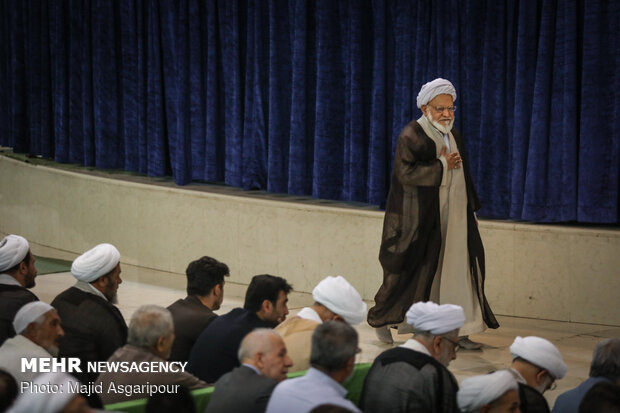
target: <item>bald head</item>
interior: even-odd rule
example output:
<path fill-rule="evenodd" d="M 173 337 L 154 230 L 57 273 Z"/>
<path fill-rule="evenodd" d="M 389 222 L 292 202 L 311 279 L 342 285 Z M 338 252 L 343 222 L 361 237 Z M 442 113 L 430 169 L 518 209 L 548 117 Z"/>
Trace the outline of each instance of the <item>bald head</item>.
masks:
<path fill-rule="evenodd" d="M 262 375 L 275 380 L 280 381 L 285 379 L 288 372 L 288 368 L 292 366 L 292 361 L 288 355 L 286 347 L 284 342 L 278 333 L 271 329 L 256 329 L 246 335 L 242 341 L 238 353 L 238 359 L 243 364 L 248 364 L 254 367 L 260 371 Z"/>

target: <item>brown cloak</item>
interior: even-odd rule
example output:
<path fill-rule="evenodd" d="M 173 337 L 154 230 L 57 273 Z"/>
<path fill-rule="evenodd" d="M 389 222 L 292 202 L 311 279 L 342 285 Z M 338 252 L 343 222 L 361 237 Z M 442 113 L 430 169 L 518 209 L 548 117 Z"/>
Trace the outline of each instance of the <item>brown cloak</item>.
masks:
<path fill-rule="evenodd" d="M 387 200 L 379 258 L 384 271 L 383 283 L 375 297 L 375 306 L 368 312 L 368 323 L 374 327 L 402 323 L 406 312 L 414 302 L 429 300 L 434 277 L 437 269 L 442 243 L 439 204 L 439 187 L 442 179 L 443 167 L 438 157 L 435 142 L 427 135 L 415 119 L 407 125 L 400 134 L 396 147 L 391 185 Z M 474 189 L 464 151 L 464 146 L 460 133 L 453 128 L 452 133 L 462 159 L 467 193 L 467 237 L 470 272 L 477 290 L 484 321 L 488 327 L 496 329 L 499 325 L 489 306 L 484 293 L 485 268 L 484 251 L 474 213 L 479 207 L 479 201 Z"/>

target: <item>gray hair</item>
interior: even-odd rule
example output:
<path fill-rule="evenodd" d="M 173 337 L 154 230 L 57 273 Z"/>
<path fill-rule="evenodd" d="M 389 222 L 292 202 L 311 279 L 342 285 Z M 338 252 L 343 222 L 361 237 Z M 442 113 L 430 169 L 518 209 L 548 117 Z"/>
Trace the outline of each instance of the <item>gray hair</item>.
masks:
<path fill-rule="evenodd" d="M 347 361 L 358 352 L 358 335 L 355 329 L 345 322 L 337 321 L 326 321 L 317 327 L 312 335 L 312 344 L 310 362 L 311 365 L 320 367 L 329 372 L 336 371 L 346 366 Z"/>
<path fill-rule="evenodd" d="M 590 377 L 605 377 L 613 381 L 620 379 L 620 339 L 616 338 L 609 338 L 598 343 L 594 350 L 593 357 L 590 368 Z"/>
<path fill-rule="evenodd" d="M 273 336 L 280 337 L 280 336 L 275 330 L 266 328 L 258 328 L 253 330 L 245 336 L 241 342 L 238 352 L 238 359 L 241 364 L 244 359 L 250 359 L 260 352 L 267 353 L 271 350 L 273 346 L 272 342 L 269 338 Z"/>
<path fill-rule="evenodd" d="M 160 337 L 166 337 L 174 332 L 174 325 L 170 311 L 160 306 L 154 305 L 144 305 L 137 309 L 132 316 L 129 326 L 127 343 L 132 345 L 146 348 L 150 348 L 155 346 Z"/>

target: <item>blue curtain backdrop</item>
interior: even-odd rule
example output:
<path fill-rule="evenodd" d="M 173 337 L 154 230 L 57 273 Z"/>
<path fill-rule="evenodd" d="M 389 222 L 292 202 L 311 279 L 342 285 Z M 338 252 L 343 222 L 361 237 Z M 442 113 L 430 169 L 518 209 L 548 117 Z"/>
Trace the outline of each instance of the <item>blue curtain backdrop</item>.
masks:
<path fill-rule="evenodd" d="M 388 190 L 394 144 L 402 127 L 420 114 L 414 103 L 421 84 L 440 76 L 452 80 L 458 90 L 456 127 L 463 131 L 474 180 L 483 205 L 481 216 L 543 222 L 619 223 L 620 140 L 613 127 L 620 122 L 620 41 L 617 32 L 620 15 L 620 2 L 609 0 L 467 1 L 293 0 L 91 0 L 0 0 L 0 143 L 18 151 L 101 168 L 119 168 L 155 176 L 171 175 L 180 186 L 195 180 L 217 181 L 238 187 L 328 199 L 383 204 Z"/>

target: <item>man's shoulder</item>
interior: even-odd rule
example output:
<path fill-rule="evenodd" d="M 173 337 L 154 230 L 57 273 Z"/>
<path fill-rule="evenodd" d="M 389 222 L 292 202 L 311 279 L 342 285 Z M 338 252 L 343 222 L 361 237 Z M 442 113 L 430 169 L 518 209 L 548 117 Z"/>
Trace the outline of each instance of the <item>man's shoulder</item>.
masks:
<path fill-rule="evenodd" d="M 180 299 L 167 307 L 167 308 L 175 319 L 186 319 L 188 318 L 200 320 L 209 320 L 218 316 L 211 309 L 204 305 L 192 296 L 189 296 L 183 299 Z"/>
<path fill-rule="evenodd" d="M 321 323 L 314 320 L 305 319 L 300 317 L 295 316 L 287 319 L 283 322 L 278 325 L 275 329 L 280 335 L 285 336 L 298 333 L 305 332 L 313 332 Z"/>
<path fill-rule="evenodd" d="M 250 368 L 242 365 L 223 375 L 215 384 L 216 388 L 219 384 L 223 389 L 232 386 L 237 388 L 241 385 L 248 386 L 248 385 L 254 388 L 258 387 L 263 388 L 273 388 L 279 383 L 275 380 L 258 374 Z"/>
<path fill-rule="evenodd" d="M 0 284 L 0 296 L 3 300 L 8 297 L 15 299 L 31 301 L 38 301 L 38 297 L 34 293 L 28 289 L 20 285 Z"/>
<path fill-rule="evenodd" d="M 51 355 L 42 347 L 22 335 L 19 334 L 4 341 L 4 342 L 0 348 L 0 355 L 15 355 L 15 353 L 19 353 L 20 357 L 51 357 Z"/>

